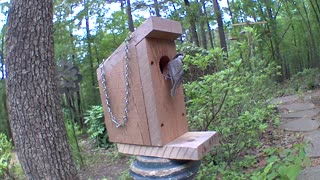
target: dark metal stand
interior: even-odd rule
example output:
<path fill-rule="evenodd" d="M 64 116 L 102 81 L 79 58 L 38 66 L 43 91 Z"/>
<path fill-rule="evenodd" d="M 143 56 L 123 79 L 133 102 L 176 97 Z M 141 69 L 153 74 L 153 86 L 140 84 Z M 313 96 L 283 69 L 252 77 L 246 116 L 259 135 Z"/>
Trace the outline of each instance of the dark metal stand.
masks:
<path fill-rule="evenodd" d="M 200 161 L 184 160 L 176 160 L 160 158 L 152 157 L 141 156 L 137 156 L 137 157 L 130 167 L 130 175 L 136 180 L 149 180 L 153 179 L 160 180 L 166 180 L 170 179 L 175 180 L 190 180 L 195 179 L 197 173 L 199 169 L 201 163 Z"/>

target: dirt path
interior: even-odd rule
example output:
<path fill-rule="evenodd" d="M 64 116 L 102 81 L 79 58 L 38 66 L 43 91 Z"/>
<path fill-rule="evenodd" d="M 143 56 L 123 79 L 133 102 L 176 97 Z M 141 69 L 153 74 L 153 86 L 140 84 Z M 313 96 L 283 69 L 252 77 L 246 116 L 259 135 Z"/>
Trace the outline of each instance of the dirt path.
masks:
<path fill-rule="evenodd" d="M 85 165 L 80 169 L 79 174 L 81 180 L 86 180 L 90 179 L 95 180 L 100 180 L 104 179 L 111 180 L 118 180 L 122 173 L 129 169 L 130 159 L 128 156 L 123 155 L 116 152 L 115 148 L 111 148 L 107 149 L 93 147 L 93 141 L 86 139 L 82 139 L 80 142 L 81 147 L 84 159 Z"/>

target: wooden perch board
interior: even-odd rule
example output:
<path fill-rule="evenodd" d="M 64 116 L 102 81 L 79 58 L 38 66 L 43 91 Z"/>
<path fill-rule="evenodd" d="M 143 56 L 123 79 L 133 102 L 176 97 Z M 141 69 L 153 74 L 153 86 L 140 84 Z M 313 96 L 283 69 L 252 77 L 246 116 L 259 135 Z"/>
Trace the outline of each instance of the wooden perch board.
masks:
<path fill-rule="evenodd" d="M 189 160 L 199 160 L 208 152 L 212 149 L 212 147 L 218 143 L 218 134 L 212 130 L 207 132 L 188 132 L 169 143 L 164 146 L 157 147 L 155 146 L 146 146 L 127 144 L 118 144 L 117 146 L 120 153 L 135 155 L 156 157 L 172 159 Z"/>

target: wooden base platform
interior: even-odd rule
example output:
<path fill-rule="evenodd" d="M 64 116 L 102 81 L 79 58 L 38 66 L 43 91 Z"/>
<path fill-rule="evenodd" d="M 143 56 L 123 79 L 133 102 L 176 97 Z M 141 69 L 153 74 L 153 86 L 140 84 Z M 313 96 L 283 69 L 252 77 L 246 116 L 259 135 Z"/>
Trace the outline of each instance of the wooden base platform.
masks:
<path fill-rule="evenodd" d="M 200 160 L 207 152 L 211 150 L 214 145 L 218 144 L 218 134 L 213 131 L 208 131 L 206 132 L 188 132 L 169 143 L 164 146 L 146 146 L 127 144 L 117 144 L 118 150 L 121 153 L 133 155 L 148 156 L 164 158 L 170 159 L 191 160 Z"/>

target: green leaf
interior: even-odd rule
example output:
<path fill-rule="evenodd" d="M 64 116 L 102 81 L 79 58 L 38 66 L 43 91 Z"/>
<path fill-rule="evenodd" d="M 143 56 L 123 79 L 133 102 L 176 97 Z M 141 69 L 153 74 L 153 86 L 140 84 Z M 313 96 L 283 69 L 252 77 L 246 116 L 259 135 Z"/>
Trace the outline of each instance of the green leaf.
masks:
<path fill-rule="evenodd" d="M 289 166 L 286 171 L 287 171 L 287 175 L 290 180 L 295 180 L 300 173 L 301 171 L 301 166 L 297 165 L 289 165 Z"/>

